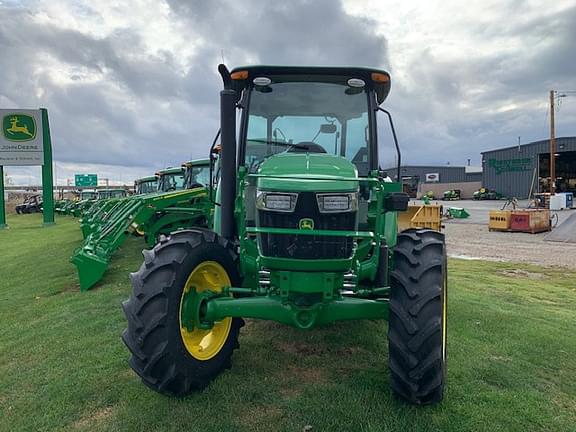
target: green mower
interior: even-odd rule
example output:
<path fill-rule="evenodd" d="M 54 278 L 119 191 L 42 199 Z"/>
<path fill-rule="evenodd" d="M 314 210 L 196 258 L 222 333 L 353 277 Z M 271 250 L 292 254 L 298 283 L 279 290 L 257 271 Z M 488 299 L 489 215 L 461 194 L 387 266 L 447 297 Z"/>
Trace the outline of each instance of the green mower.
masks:
<path fill-rule="evenodd" d="M 494 190 L 490 190 L 485 188 L 480 188 L 480 189 L 474 192 L 473 195 L 473 199 L 476 200 L 499 200 L 503 198 L 503 195 L 499 193 Z"/>
<path fill-rule="evenodd" d="M 461 198 L 461 190 L 457 189 L 453 189 L 453 190 L 444 191 L 442 200 L 446 200 L 451 201 L 456 200 L 460 200 Z"/>
<path fill-rule="evenodd" d="M 245 318 L 273 320 L 305 331 L 341 320 L 376 319 L 388 320 L 390 385 L 394 394 L 413 404 L 433 404 L 442 400 L 446 377 L 446 258 L 444 236 L 439 232 L 417 228 L 397 233 L 396 214 L 407 209 L 408 200 L 399 183 L 386 182 L 378 165 L 377 123 L 380 112 L 389 123 L 397 151 L 399 179 L 400 153 L 390 114 L 381 106 L 390 90 L 390 76 L 383 70 L 355 67 L 305 67 L 249 66 L 228 71 L 224 65 L 218 66 L 225 88 L 220 92 L 221 114 L 220 173 L 216 172 L 215 212 L 213 229 L 191 227 L 162 237 L 152 250 L 144 250 L 144 262 L 138 272 L 131 274 L 132 294 L 122 305 L 129 324 L 122 337 L 132 355 L 129 364 L 147 386 L 163 394 L 182 396 L 205 387 L 224 370 L 229 369 Z M 238 110 L 240 120 L 238 136 L 235 130 Z"/>

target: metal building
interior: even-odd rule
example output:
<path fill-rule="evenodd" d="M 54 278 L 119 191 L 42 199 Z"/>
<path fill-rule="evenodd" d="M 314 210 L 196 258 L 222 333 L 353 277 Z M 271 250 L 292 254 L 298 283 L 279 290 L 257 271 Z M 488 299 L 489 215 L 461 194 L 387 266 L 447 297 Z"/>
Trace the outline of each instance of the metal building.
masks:
<path fill-rule="evenodd" d="M 482 152 L 482 164 L 483 168 L 482 183 L 485 188 L 496 191 L 510 197 L 528 198 L 530 191 L 537 192 L 550 192 L 550 140 L 542 140 L 523 145 Z M 561 137 L 556 139 L 556 151 L 555 155 L 556 171 L 556 192 L 576 192 L 576 137 Z"/>
<path fill-rule="evenodd" d="M 442 166 L 414 165 L 402 165 L 400 173 L 403 190 L 413 197 L 416 197 L 420 186 L 427 187 L 429 190 L 434 185 L 446 185 L 444 189 L 460 188 L 464 184 L 477 182 L 479 186 L 482 179 L 481 168 L 477 167 L 453 166 L 446 165 Z M 394 181 L 398 181 L 396 167 L 391 167 L 384 170 Z M 476 184 L 472 188 L 476 188 Z"/>

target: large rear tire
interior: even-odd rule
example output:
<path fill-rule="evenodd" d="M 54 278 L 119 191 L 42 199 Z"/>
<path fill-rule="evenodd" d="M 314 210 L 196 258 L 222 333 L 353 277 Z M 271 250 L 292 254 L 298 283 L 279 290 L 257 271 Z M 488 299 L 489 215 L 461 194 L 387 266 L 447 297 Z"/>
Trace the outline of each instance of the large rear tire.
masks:
<path fill-rule="evenodd" d="M 390 313 L 389 322 L 389 357 L 391 376 L 391 386 L 394 394 L 411 403 L 419 405 L 437 403 L 442 401 L 446 379 L 446 292 L 447 286 L 446 257 L 444 235 L 433 230 L 408 230 L 399 234 L 394 254 L 394 269 L 391 273 Z"/>
<path fill-rule="evenodd" d="M 209 331 L 197 328 L 189 329 L 181 321 L 181 309 L 187 295 L 207 290 L 216 292 L 227 286 L 239 286 L 240 282 L 236 255 L 230 244 L 211 231 L 198 229 L 174 232 L 168 237 L 162 237 L 159 243 L 151 250 L 143 250 L 144 262 L 138 272 L 131 274 L 133 290 L 129 299 L 122 304 L 128 323 L 122 338 L 132 354 L 129 363 L 145 384 L 157 392 L 170 395 L 183 396 L 195 390 L 200 390 L 207 386 L 213 378 L 231 366 L 231 357 L 234 350 L 239 347 L 238 340 L 239 330 L 244 324 L 241 318 L 227 318 L 217 323 Z"/>

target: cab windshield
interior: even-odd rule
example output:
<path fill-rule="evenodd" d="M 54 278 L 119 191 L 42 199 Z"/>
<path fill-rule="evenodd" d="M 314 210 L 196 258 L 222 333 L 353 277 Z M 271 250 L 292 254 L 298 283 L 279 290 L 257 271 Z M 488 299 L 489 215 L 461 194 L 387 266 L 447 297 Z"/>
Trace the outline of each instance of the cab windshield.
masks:
<path fill-rule="evenodd" d="M 343 77 L 325 77 L 319 81 L 281 81 L 262 86 L 252 86 L 249 102 L 244 165 L 254 173 L 264 159 L 278 153 L 325 153 L 341 156 L 355 164 L 360 175 L 364 176 L 368 175 L 370 153 L 368 127 L 368 96 L 361 80 L 357 80 L 355 87 L 349 86 Z"/>
<path fill-rule="evenodd" d="M 146 181 L 140 182 L 137 186 L 137 193 L 140 194 L 146 194 L 154 192 L 157 190 L 157 181 L 155 180 L 149 180 L 151 181 Z"/>
<path fill-rule="evenodd" d="M 178 190 L 182 190 L 184 187 L 184 173 L 167 174 L 164 174 L 160 176 L 158 187 L 158 191 L 166 192 Z"/>
<path fill-rule="evenodd" d="M 196 166 L 192 166 L 186 169 L 186 176 L 185 183 L 188 188 L 198 187 L 200 185 L 205 187 L 209 186 L 210 173 L 210 169 L 209 165 L 198 165 Z"/>

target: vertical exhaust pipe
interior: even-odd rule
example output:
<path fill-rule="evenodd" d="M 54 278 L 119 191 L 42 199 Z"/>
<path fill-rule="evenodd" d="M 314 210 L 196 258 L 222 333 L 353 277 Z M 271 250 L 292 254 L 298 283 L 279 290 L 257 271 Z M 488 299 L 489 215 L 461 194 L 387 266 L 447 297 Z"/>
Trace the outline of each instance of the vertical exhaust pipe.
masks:
<path fill-rule="evenodd" d="M 225 238 L 230 240 L 234 239 L 236 232 L 236 226 L 234 218 L 234 211 L 236 191 L 236 101 L 236 91 L 225 87 L 220 93 L 221 149 L 221 174 L 220 179 L 221 185 L 221 235 Z"/>

